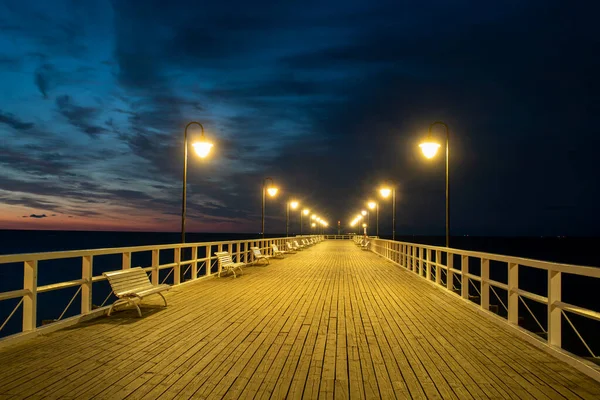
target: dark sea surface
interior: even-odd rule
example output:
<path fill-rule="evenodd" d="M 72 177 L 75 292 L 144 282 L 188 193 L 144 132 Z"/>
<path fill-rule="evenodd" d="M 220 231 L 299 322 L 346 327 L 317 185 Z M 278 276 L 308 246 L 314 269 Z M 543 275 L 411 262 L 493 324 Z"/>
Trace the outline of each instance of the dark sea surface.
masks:
<path fill-rule="evenodd" d="M 48 231 L 15 230 L 0 230 L 0 254 L 11 254 L 122 247 L 180 243 L 181 233 L 159 232 Z M 482 237 L 460 236 L 451 238 L 451 247 L 456 248 L 563 263 L 595 267 L 600 267 L 600 252 L 596 249 L 600 238 L 580 237 Z M 595 310 L 600 311 L 600 279 L 586 278 L 563 274 L 563 301 Z M 39 264 L 38 286 L 68 280 L 81 279 L 81 258 L 46 261 Z M 57 319 L 78 288 L 70 288 L 38 295 L 38 326 L 44 321 Z M 547 292 L 547 272 L 520 266 L 519 275 L 520 288 L 545 296 Z M 600 323 L 574 315 L 569 316 L 595 354 L 600 353 Z M 21 289 L 23 284 L 23 264 L 0 264 L 0 292 Z M 259 239 L 259 233 L 187 233 L 186 238 L 187 243 L 253 239 Z M 563 321 L 563 346 L 568 350 L 584 356 L 590 355 L 567 323 Z M 121 268 L 121 255 L 98 256 L 94 257 L 94 274 Z M 445 237 L 396 235 L 396 239 L 400 241 L 441 246 L 445 243 Z M 522 318 L 520 325 L 535 332 L 541 331 L 523 304 L 520 304 L 519 314 Z M 18 332 L 22 316 L 20 307 L 0 334 L 1 337 Z M 106 282 L 94 283 L 93 304 L 102 304 L 110 290 Z M 547 315 L 546 306 L 527 300 L 527 304 L 542 325 L 546 327 Z M 0 326 L 18 303 L 17 299 L 0 302 Z M 506 265 L 494 265 L 493 261 L 490 267 L 491 279 L 506 282 Z M 132 265 L 150 266 L 150 252 L 133 254 Z M 79 314 L 79 297 L 72 304 L 63 317 Z M 173 251 L 161 252 L 160 260 L 161 264 L 173 262 Z M 494 294 L 490 294 L 490 303 L 498 305 L 498 314 L 506 317 L 506 312 Z M 479 260 L 471 259 L 468 268 L 475 274 L 479 274 Z M 497 289 L 499 298 L 507 305 L 507 293 Z M 204 250 L 199 247 L 197 256 L 204 257 Z M 281 237 L 285 234 L 267 234 L 266 237 Z M 460 268 L 460 260 L 456 258 L 454 268 Z M 470 294 L 476 296 L 476 288 L 470 287 Z M 166 277 L 167 271 L 161 271 L 161 280 Z M 189 255 L 184 252 L 183 259 L 189 259 Z M 172 278 L 167 278 L 166 283 L 172 283 Z"/>

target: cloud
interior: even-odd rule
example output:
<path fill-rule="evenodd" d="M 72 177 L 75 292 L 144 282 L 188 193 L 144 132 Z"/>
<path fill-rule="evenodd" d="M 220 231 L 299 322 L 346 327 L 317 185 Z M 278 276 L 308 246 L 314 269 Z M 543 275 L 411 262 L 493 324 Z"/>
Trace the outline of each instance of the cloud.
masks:
<path fill-rule="evenodd" d="M 0 123 L 6 124 L 14 129 L 19 130 L 28 130 L 34 127 L 34 123 L 24 122 L 19 119 L 13 114 L 4 112 L 0 109 Z"/>
<path fill-rule="evenodd" d="M 85 107 L 75 104 L 71 97 L 68 95 L 61 95 L 56 98 L 56 103 L 59 113 L 65 117 L 70 124 L 89 136 L 94 138 L 103 133 L 107 130 L 100 126 L 93 124 L 93 121 L 96 117 L 98 113 L 98 109 L 91 107 Z"/>
<path fill-rule="evenodd" d="M 44 214 L 32 214 L 28 217 L 33 218 L 39 219 L 43 218 L 47 218 L 48 217 Z"/>
<path fill-rule="evenodd" d="M 34 75 L 34 82 L 39 91 L 42 95 L 44 99 L 47 99 L 49 94 L 49 89 L 54 85 L 58 72 L 52 64 L 46 63 L 41 65 L 35 70 Z"/>

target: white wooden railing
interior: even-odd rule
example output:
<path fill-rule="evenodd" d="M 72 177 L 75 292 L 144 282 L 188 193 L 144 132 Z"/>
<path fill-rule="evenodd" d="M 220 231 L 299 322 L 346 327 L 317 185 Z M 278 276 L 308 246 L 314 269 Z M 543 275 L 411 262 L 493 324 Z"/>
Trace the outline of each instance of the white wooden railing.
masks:
<path fill-rule="evenodd" d="M 107 296 L 98 308 L 93 310 L 92 301 L 95 284 L 107 280 L 101 272 L 131 268 L 133 255 L 140 254 L 150 255 L 151 261 L 150 265 L 144 266 L 144 270 L 149 273 L 153 284 L 163 283 L 170 278 L 169 283 L 177 285 L 207 277 L 217 273 L 218 263 L 214 252 L 229 251 L 235 261 L 252 262 L 253 258 L 250 247 L 259 247 L 264 254 L 272 254 L 272 243 L 283 249 L 287 240 L 296 238 L 276 238 L 210 242 L 141 246 L 101 249 L 6 255 L 0 255 L 0 269 L 22 268 L 23 284 L 21 289 L 0 292 L 0 334 L 21 306 L 22 320 L 20 333 L 33 332 L 40 328 L 38 313 L 38 294 L 73 288 L 78 288 L 60 315 L 55 319 L 50 320 L 55 329 L 69 323 L 76 323 L 86 315 L 102 313 L 109 306 L 104 306 L 112 293 L 109 287 L 103 291 Z M 46 262 L 53 260 L 68 260 L 79 259 L 81 268 L 81 279 L 59 281 L 61 277 L 56 276 L 57 281 L 50 284 L 38 285 L 38 270 L 43 269 Z M 120 264 L 103 265 L 102 271 L 94 270 L 94 258 L 107 255 L 120 255 L 121 260 Z M 74 301 L 80 294 L 80 311 L 63 322 L 63 317 Z M 173 262 L 160 264 L 161 254 L 169 252 Z M 17 301 L 15 305 L 8 305 L 9 300 Z M 187 260 L 181 255 L 191 253 Z M 304 237 L 321 237 L 314 235 L 308 235 Z M 200 248 L 203 256 L 198 258 Z"/>
<path fill-rule="evenodd" d="M 547 344 L 562 348 L 562 317 L 568 322 L 593 358 L 598 359 L 570 319 L 569 315 L 575 314 L 591 320 L 600 321 L 600 312 L 571 304 L 562 301 L 562 283 L 563 275 L 575 275 L 591 279 L 600 277 L 600 268 L 555 263 L 524 258 L 442 247 L 379 239 L 371 239 L 371 251 L 415 273 L 425 279 L 458 294 L 466 300 L 479 301 L 480 308 L 490 313 L 490 296 L 494 295 L 507 312 L 507 322 L 518 326 L 519 318 L 519 303 L 521 301 L 547 336 Z M 527 291 L 519 286 L 519 267 L 528 267 L 543 271 L 547 278 L 547 293 L 543 294 Z M 545 305 L 547 309 L 547 328 L 543 327 L 532 312 L 525 299 Z M 494 268 L 505 268 L 508 281 L 502 282 L 490 279 L 490 262 L 494 262 Z M 477 259 L 480 266 L 479 276 L 469 270 L 469 259 Z M 475 289 L 479 296 L 470 296 L 470 287 Z M 503 302 L 502 297 L 497 293 L 504 291 L 507 304 Z M 454 264 L 455 258 L 460 259 L 460 267 Z M 594 337 L 598 331 L 586 332 Z"/>
<path fill-rule="evenodd" d="M 360 235 L 353 234 L 337 235 L 326 235 L 328 234 L 322 236 L 326 239 L 333 240 L 349 240 L 358 237 L 362 238 L 364 236 Z M 370 238 L 377 238 L 377 236 L 367 236 Z"/>

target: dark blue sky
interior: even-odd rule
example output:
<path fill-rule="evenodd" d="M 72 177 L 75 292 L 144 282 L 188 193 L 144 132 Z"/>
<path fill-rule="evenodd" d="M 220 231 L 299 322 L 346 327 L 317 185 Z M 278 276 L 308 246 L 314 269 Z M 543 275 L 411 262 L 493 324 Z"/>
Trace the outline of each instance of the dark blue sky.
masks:
<path fill-rule="evenodd" d="M 452 233 L 478 235 L 592 235 L 599 234 L 598 195 L 599 126 L 593 118 L 600 115 L 598 7 L 589 2 L 541 1 L 252 1 L 199 2 L 195 1 L 3 0 L 0 4 L 0 228 L 43 228 L 179 230 L 183 129 L 190 120 L 201 121 L 216 147 L 210 158 L 202 161 L 190 154 L 188 177 L 188 230 L 258 232 L 260 224 L 260 190 L 262 178 L 272 175 L 282 194 L 267 205 L 267 232 L 284 231 L 284 201 L 293 196 L 334 224 L 339 219 L 346 226 L 367 199 L 377 199 L 376 187 L 386 179 L 398 183 L 397 230 L 399 234 L 444 234 L 444 159 L 424 160 L 417 147 L 431 121 L 444 120 L 451 128 Z M 390 231 L 391 204 L 381 200 L 381 233 Z M 442 141 L 443 129 L 434 132 Z"/>

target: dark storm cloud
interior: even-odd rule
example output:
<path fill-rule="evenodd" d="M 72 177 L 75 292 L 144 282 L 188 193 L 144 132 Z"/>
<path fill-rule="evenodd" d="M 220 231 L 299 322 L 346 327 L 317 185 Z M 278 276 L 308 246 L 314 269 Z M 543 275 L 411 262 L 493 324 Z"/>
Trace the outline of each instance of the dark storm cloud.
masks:
<path fill-rule="evenodd" d="M 69 123 L 84 133 L 91 137 L 96 137 L 106 131 L 104 128 L 93 123 L 93 121 L 96 117 L 99 110 L 92 107 L 84 107 L 76 104 L 69 95 L 61 95 L 56 98 L 56 103 L 59 113 L 67 119 Z"/>

